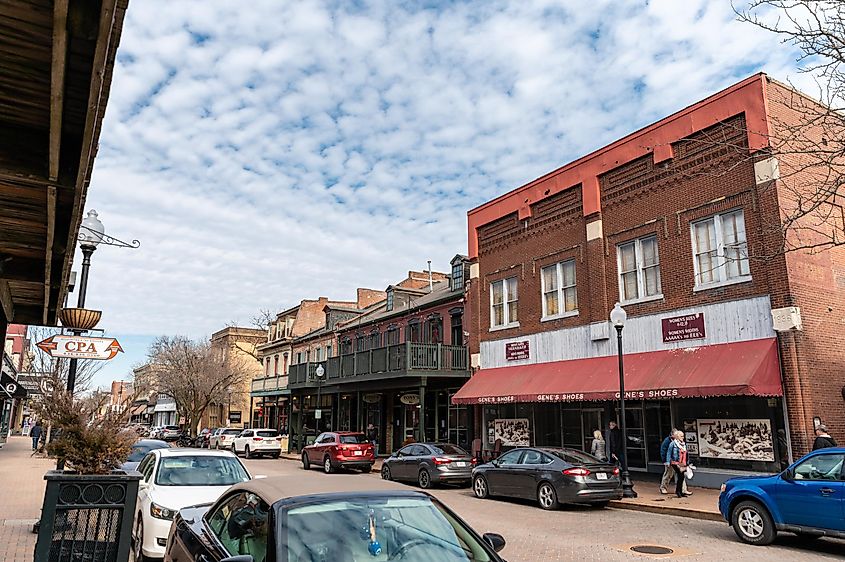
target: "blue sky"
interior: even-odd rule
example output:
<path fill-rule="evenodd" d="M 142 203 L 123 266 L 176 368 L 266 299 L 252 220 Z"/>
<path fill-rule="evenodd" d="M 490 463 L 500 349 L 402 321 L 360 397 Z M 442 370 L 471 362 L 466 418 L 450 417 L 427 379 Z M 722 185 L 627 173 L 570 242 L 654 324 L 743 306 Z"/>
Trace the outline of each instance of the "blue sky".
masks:
<path fill-rule="evenodd" d="M 134 363 L 142 361 L 151 338 L 163 333 L 203 337 L 232 323 L 247 324 L 259 308 L 280 309 L 308 297 L 352 298 L 356 286 L 382 288 L 430 260 L 443 271 L 452 255 L 466 251 L 466 210 L 762 69 L 781 80 L 796 79 L 794 52 L 775 37 L 735 21 L 729 1 L 660 1 L 380 2 L 256 1 L 252 2 L 144 0 L 130 3 L 88 201 L 113 236 L 142 240 L 138 251 L 103 247 L 94 254 L 87 304 L 105 310 L 101 325 L 121 340 L 127 355 L 101 371 L 98 384 L 125 377 Z"/>

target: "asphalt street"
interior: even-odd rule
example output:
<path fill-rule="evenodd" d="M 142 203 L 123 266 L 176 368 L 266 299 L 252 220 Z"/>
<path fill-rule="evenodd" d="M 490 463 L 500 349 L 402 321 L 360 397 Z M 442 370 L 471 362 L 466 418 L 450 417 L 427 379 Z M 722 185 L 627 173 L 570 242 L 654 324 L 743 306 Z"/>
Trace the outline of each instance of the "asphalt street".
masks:
<path fill-rule="evenodd" d="M 434 495 L 456 512 L 478 532 L 498 532 L 506 538 L 507 545 L 501 554 L 510 562 L 533 562 L 567 560 L 593 560 L 600 561 L 672 558 L 687 560 L 757 561 L 790 560 L 812 561 L 845 559 L 845 541 L 826 539 L 803 541 L 791 535 L 782 534 L 773 546 L 755 547 L 741 543 L 727 524 L 672 516 L 615 509 L 595 509 L 581 506 L 565 507 L 555 512 L 546 512 L 528 502 L 476 499 L 469 488 L 444 487 L 431 490 Z M 382 481 L 377 473 L 344 472 L 327 475 L 315 467 L 305 472 L 298 462 L 288 460 L 255 459 L 244 461 L 253 475 L 279 476 L 290 479 L 291 495 L 296 495 L 297 488 L 318 486 L 328 492 L 359 489 L 383 489 L 407 485 Z M 637 555 L 629 550 L 633 545 L 657 545 L 674 549 L 674 554 L 666 556 Z"/>

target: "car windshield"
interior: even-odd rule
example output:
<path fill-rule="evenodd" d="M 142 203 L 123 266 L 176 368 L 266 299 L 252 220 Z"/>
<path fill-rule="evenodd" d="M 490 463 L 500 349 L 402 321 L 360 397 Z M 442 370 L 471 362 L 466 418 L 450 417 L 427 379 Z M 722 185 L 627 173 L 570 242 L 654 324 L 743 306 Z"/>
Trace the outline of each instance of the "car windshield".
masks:
<path fill-rule="evenodd" d="M 256 431 L 257 436 L 262 437 L 276 437 L 278 432 L 275 430 L 258 430 L 260 431 Z"/>
<path fill-rule="evenodd" d="M 577 465 L 586 464 L 595 464 L 604 462 L 584 452 L 573 450 L 560 450 L 553 449 L 546 451 L 563 460 L 568 463 Z"/>
<path fill-rule="evenodd" d="M 278 559 L 291 562 L 305 560 L 329 560 L 336 562 L 363 560 L 402 560 L 408 562 L 430 562 L 491 561 L 487 549 L 474 537 L 472 533 L 435 502 L 427 498 L 363 498 L 359 500 L 327 500 L 291 508 L 279 519 L 278 528 L 282 537 Z M 379 543 L 382 552 L 374 555 L 368 552 L 373 539 Z"/>
<path fill-rule="evenodd" d="M 463 449 L 457 446 L 446 443 L 439 443 L 435 444 L 429 445 L 436 455 L 445 455 L 468 456 L 468 453 Z"/>
<path fill-rule="evenodd" d="M 353 434 L 351 435 L 339 435 L 340 443 L 345 444 L 362 444 L 368 442 L 364 434 Z"/>
<path fill-rule="evenodd" d="M 161 486 L 230 486 L 250 479 L 244 468 L 238 460 L 231 456 L 203 455 L 189 456 L 166 456 L 161 459 L 155 482 Z"/>
<path fill-rule="evenodd" d="M 239 435 L 242 431 L 243 430 L 235 429 L 227 429 L 222 432 L 223 435 Z"/>
<path fill-rule="evenodd" d="M 149 451 L 161 448 L 168 448 L 169 446 L 165 444 L 146 443 L 144 444 L 137 444 L 132 446 L 130 455 L 127 459 L 127 462 L 140 462 Z"/>

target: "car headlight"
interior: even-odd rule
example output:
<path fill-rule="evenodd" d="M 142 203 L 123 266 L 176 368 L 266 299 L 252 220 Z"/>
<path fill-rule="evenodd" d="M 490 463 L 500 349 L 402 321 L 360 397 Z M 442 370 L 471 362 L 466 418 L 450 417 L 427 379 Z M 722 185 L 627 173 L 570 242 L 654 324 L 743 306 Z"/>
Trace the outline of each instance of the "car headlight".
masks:
<path fill-rule="evenodd" d="M 158 505 L 152 502 L 150 510 L 152 516 L 159 519 L 168 520 L 173 520 L 177 510 L 172 510 Z"/>
<path fill-rule="evenodd" d="M 726 483 L 722 483 L 720 488 L 720 492 L 724 493 L 725 492 L 727 488 Z"/>

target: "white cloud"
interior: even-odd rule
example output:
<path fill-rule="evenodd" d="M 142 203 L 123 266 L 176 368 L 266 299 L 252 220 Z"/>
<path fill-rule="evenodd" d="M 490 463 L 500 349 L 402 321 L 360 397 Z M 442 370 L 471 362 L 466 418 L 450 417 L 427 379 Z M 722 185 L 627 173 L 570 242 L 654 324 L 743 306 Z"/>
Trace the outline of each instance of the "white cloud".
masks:
<path fill-rule="evenodd" d="M 783 80 L 794 75 L 794 56 L 777 38 L 734 21 L 729 3 L 698 1 L 460 2 L 251 2 L 248 9 L 235 2 L 145 0 L 130 5 L 89 198 L 113 236 L 142 239 L 141 250 L 100 249 L 95 255 L 88 302 L 105 310 L 104 323 L 113 334 L 183 333 L 200 338 L 233 321 L 246 322 L 259 307 L 279 308 L 307 297 L 352 298 L 356 285 L 382 288 L 430 259 L 443 271 L 454 254 L 466 250 L 466 210 L 762 69 Z"/>

